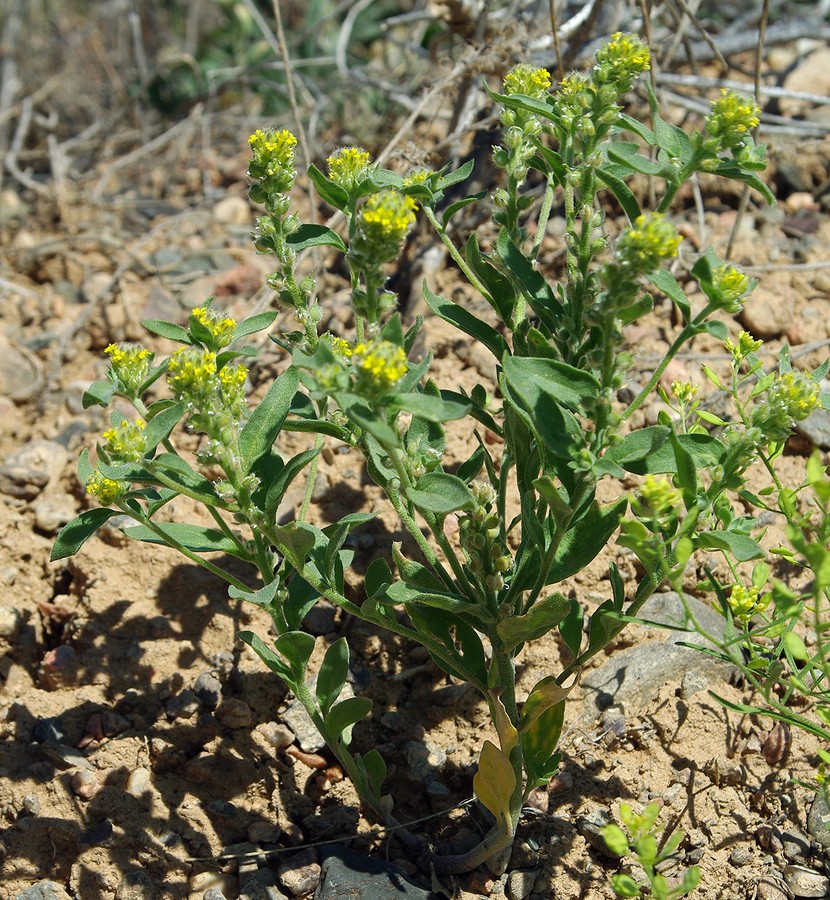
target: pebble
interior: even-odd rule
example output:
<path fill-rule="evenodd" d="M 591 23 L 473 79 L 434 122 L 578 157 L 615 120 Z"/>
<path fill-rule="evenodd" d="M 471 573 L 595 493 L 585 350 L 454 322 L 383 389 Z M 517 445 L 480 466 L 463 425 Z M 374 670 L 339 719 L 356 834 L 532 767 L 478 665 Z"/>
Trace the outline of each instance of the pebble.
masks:
<path fill-rule="evenodd" d="M 201 703 L 206 709 L 213 710 L 219 705 L 222 699 L 222 686 L 220 681 L 213 672 L 204 672 L 198 676 L 193 687 L 193 692 Z"/>
<path fill-rule="evenodd" d="M 313 753 L 318 751 L 325 747 L 325 743 L 302 705 L 295 699 L 289 703 L 280 715 L 284 723 L 291 731 L 295 737 L 297 743 L 304 752 Z M 349 686 L 347 684 L 340 699 L 345 699 L 345 695 Z"/>
<path fill-rule="evenodd" d="M 24 348 L 18 348 L 7 345 L 3 342 L 0 346 L 0 395 L 16 402 L 22 402 L 36 395 L 44 383 L 42 365 L 35 355 Z"/>
<path fill-rule="evenodd" d="M 227 699 L 222 701 L 216 710 L 215 714 L 217 719 L 223 727 L 234 729 L 245 728 L 250 726 L 252 719 L 252 715 L 250 707 L 244 701 L 236 699 Z"/>
<path fill-rule="evenodd" d="M 752 853 L 748 848 L 742 847 L 736 847 L 730 854 L 728 860 L 730 865 L 737 867 L 742 867 L 748 865 L 752 862 L 754 857 Z"/>
<path fill-rule="evenodd" d="M 115 900 L 156 900 L 160 896 L 158 887 L 147 873 L 141 870 L 135 870 L 125 874 L 116 890 Z"/>
<path fill-rule="evenodd" d="M 30 500 L 37 496 L 49 482 L 57 479 L 61 474 L 68 460 L 68 452 L 62 445 L 56 442 L 44 440 L 32 440 L 9 456 L 0 468 L 0 492 L 22 499 Z"/>
<path fill-rule="evenodd" d="M 784 881 L 773 875 L 765 875 L 757 882 L 756 889 L 756 900 L 791 900 L 792 893 Z"/>
<path fill-rule="evenodd" d="M 616 860 L 621 858 L 609 849 L 601 833 L 602 828 L 611 822 L 611 818 L 606 810 L 596 810 L 581 816 L 577 817 L 574 823 L 577 831 L 584 837 L 588 844 L 604 856 Z"/>
<path fill-rule="evenodd" d="M 226 895 L 218 888 L 212 887 L 206 890 L 202 896 L 202 900 L 227 900 Z"/>
<path fill-rule="evenodd" d="M 686 671 L 681 679 L 680 695 L 683 700 L 687 700 L 699 693 L 705 690 L 709 687 L 709 682 L 705 675 L 701 673 L 692 671 Z"/>
<path fill-rule="evenodd" d="M 199 699 L 195 692 L 188 689 L 185 689 L 171 699 L 166 705 L 165 709 L 167 717 L 170 721 L 180 719 L 189 720 L 199 711 L 201 704 Z"/>
<path fill-rule="evenodd" d="M 102 846 L 109 843 L 114 833 L 113 822 L 109 819 L 105 819 L 88 830 L 81 838 L 81 843 L 93 846 Z"/>
<path fill-rule="evenodd" d="M 252 843 L 257 845 L 264 844 L 271 844 L 275 843 L 279 840 L 282 830 L 278 824 L 260 820 L 251 823 L 248 829 L 247 834 L 248 840 Z"/>
<path fill-rule="evenodd" d="M 830 449 L 830 411 L 820 408 L 815 410 L 805 419 L 796 424 L 796 432 L 809 440 L 811 444 L 825 450 Z"/>
<path fill-rule="evenodd" d="M 824 797 L 820 794 L 816 794 L 809 811 L 807 822 L 807 830 L 810 836 L 817 842 L 826 849 L 830 847 L 830 810 Z"/>
<path fill-rule="evenodd" d="M 315 890 L 320 881 L 321 867 L 317 860 L 317 852 L 312 847 L 299 853 L 279 866 L 279 879 L 283 886 L 295 897 L 303 897 Z"/>
<path fill-rule="evenodd" d="M 292 744 L 295 739 L 295 735 L 287 725 L 271 721 L 264 723 L 256 727 L 255 731 L 261 734 L 265 741 L 276 750 L 283 750 Z"/>
<path fill-rule="evenodd" d="M 43 880 L 25 889 L 21 892 L 15 895 L 14 900 L 71 900 L 70 896 L 62 886 L 55 882 L 50 880 Z"/>
<path fill-rule="evenodd" d="M 830 890 L 830 878 L 802 866 L 788 865 L 783 870 L 784 880 L 796 898 L 825 898 Z"/>
<path fill-rule="evenodd" d="M 213 211 L 213 215 L 216 220 L 225 224 L 250 225 L 252 217 L 250 206 L 244 198 L 232 195 L 224 198 L 215 204 Z"/>
<path fill-rule="evenodd" d="M 408 774 L 410 779 L 418 784 L 434 780 L 434 776 L 441 771 L 447 760 L 447 753 L 433 741 L 426 739 L 422 741 L 412 741 L 407 743 L 403 749 L 408 763 Z"/>
<path fill-rule="evenodd" d="M 781 837 L 783 853 L 787 860 L 793 863 L 799 863 L 804 864 L 809 860 L 811 853 L 809 840 L 804 836 L 794 834 L 791 832 L 784 832 Z"/>
<path fill-rule="evenodd" d="M 74 794 L 81 799 L 85 800 L 89 800 L 93 797 L 100 791 L 102 786 L 95 774 L 87 769 L 82 769 L 70 775 L 70 785 Z"/>
<path fill-rule="evenodd" d="M 217 819 L 229 821 L 236 818 L 240 812 L 239 808 L 230 802 L 219 799 L 214 799 L 205 804 L 204 808 L 208 814 Z"/>
<path fill-rule="evenodd" d="M 548 793 L 550 797 L 557 797 L 569 792 L 573 788 L 574 779 L 572 774 L 568 772 L 558 772 L 550 781 L 548 787 Z"/>
<path fill-rule="evenodd" d="M 507 879 L 506 888 L 505 892 L 509 900 L 525 900 L 532 892 L 539 875 L 539 870 L 533 869 L 518 869 L 511 872 Z"/>
<path fill-rule="evenodd" d="M 35 519 L 35 525 L 38 531 L 47 535 L 55 534 L 61 527 L 73 519 L 77 512 L 77 504 L 74 496 L 64 493 L 44 496 L 35 503 L 33 508 Z"/>
<path fill-rule="evenodd" d="M 0 637 L 5 638 L 14 638 L 20 625 L 22 618 L 20 611 L 14 607 L 4 605 L 0 605 Z"/>
<path fill-rule="evenodd" d="M 151 788 L 151 773 L 149 769 L 143 767 L 139 767 L 130 771 L 127 777 L 125 785 L 126 792 L 135 797 L 139 797 Z"/>
<path fill-rule="evenodd" d="M 44 688 L 50 691 L 56 690 L 62 687 L 70 687 L 76 684 L 79 666 L 78 654 L 72 646 L 65 644 L 61 644 L 46 653 L 42 660 L 40 670 L 41 681 Z"/>
<path fill-rule="evenodd" d="M 273 872 L 267 868 L 260 868 L 246 878 L 242 879 L 242 893 L 239 900 L 285 900 L 285 895 L 277 886 L 277 881 Z"/>
<path fill-rule="evenodd" d="M 35 722 L 32 731 L 32 738 L 36 743 L 55 742 L 61 742 L 65 739 L 66 734 L 58 718 L 53 717 L 40 718 Z"/>
<path fill-rule="evenodd" d="M 22 806 L 23 811 L 32 816 L 38 816 L 41 810 L 41 801 L 37 794 L 30 794 L 23 797 Z"/>
<path fill-rule="evenodd" d="M 188 884 L 191 894 L 192 900 L 201 900 L 204 893 L 212 889 L 218 891 L 227 896 L 237 896 L 238 887 L 236 876 L 227 873 L 209 872 L 201 872 L 190 877 Z"/>

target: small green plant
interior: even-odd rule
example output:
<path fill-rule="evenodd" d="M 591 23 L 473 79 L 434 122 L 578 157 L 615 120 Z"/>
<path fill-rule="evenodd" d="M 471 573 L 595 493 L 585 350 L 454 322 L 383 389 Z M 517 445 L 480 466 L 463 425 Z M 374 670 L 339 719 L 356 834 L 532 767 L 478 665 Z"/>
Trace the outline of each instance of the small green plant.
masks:
<path fill-rule="evenodd" d="M 661 846 L 658 837 L 657 821 L 660 813 L 660 804 L 654 801 L 646 806 L 640 814 L 635 813 L 629 804 L 620 803 L 619 816 L 628 831 L 628 835 L 617 824 L 609 824 L 603 827 L 602 836 L 609 850 L 620 857 L 632 856 L 643 869 L 647 882 L 640 884 L 630 875 L 621 872 L 610 877 L 612 886 L 618 897 L 633 898 L 649 895 L 656 900 L 676 900 L 690 893 L 698 885 L 701 875 L 700 869 L 694 865 L 686 871 L 679 886 L 671 887 L 666 877 L 657 871 L 659 865 L 672 857 L 685 836 L 682 831 L 675 830 Z"/>
<path fill-rule="evenodd" d="M 505 181 L 492 192 L 494 232 L 488 244 L 472 233 L 460 247 L 449 231 L 457 214 L 489 192 L 447 202 L 444 194 L 471 174 L 472 162 L 456 171 L 415 171 L 403 176 L 377 166 L 361 148 L 343 147 L 307 173 L 322 200 L 345 215 L 345 237 L 323 226 L 302 224 L 291 211 L 296 139 L 288 131 L 260 130 L 251 136 L 250 196 L 266 210 L 257 222 L 256 247 L 277 261 L 269 282 L 297 323 L 297 331 L 273 336 L 292 362 L 250 409 L 243 361 L 257 353 L 243 338 L 272 324 L 276 313 L 266 312 L 237 323 L 207 303 L 193 310 L 187 324 L 145 321 L 146 329 L 181 346 L 161 362 L 138 345 L 111 345 L 108 376 L 90 387 L 84 403 L 108 406 L 116 395 L 132 403 L 138 419 L 114 412 L 93 464 L 87 451 L 80 456 L 80 479 L 101 503 L 66 526 L 55 543 L 53 559 L 69 557 L 111 516 L 124 513 L 136 522 L 124 530 L 131 538 L 168 545 L 229 582 L 229 594 L 267 609 L 276 639 L 240 635 L 299 699 L 374 816 L 394 824 L 393 799 L 385 790 L 386 765 L 377 749 L 361 754 L 352 746 L 352 728 L 370 713 L 371 701 L 359 696 L 340 699 L 350 664 L 346 638 L 330 644 L 314 681 L 308 670 L 315 639 L 301 629 L 304 617 L 320 596 L 354 616 L 423 645 L 441 670 L 473 686 L 489 709 L 495 738 L 482 745 L 472 790 L 493 821 L 481 844 L 464 854 L 429 858 L 442 873 L 505 865 L 527 795 L 556 773 L 567 696 L 582 666 L 610 643 L 660 585 L 677 581 L 694 551 L 725 547 L 743 560 L 761 553 L 746 521 L 727 515 L 728 498 L 740 491 L 751 454 L 728 440 L 666 420 L 632 429 L 633 414 L 653 395 L 666 367 L 684 344 L 703 332 L 727 338 L 717 314 L 737 312 L 755 284 L 708 250 L 690 268 L 705 298 L 695 310 L 671 271 L 681 240 L 665 214 L 683 182 L 700 170 L 745 182 L 772 200 L 756 172 L 763 168 L 763 150 L 749 136 L 759 112 L 751 102 L 730 92 L 715 101 L 702 133 L 689 134 L 664 120 L 651 93 L 651 127 L 621 112 L 621 97 L 649 66 L 649 51 L 636 36 L 617 34 L 601 49 L 590 73 L 569 75 L 552 94 L 547 71 L 522 64 L 511 70 L 493 101 L 500 106 L 504 138 L 493 154 Z M 405 330 L 386 277 L 419 208 L 489 312 L 486 316 L 423 288 L 430 310 L 494 355 L 499 381 L 464 393 L 429 379 L 430 358 L 412 358 L 421 322 Z M 309 503 L 319 454 L 332 441 L 357 450 L 416 549 L 407 556 L 399 543 L 370 562 L 358 597 L 346 590 L 345 573 L 354 558 L 347 538 L 374 515 L 356 511 L 323 528 L 308 520 Z M 683 324 L 661 363 L 630 403 L 617 399 L 633 357 L 623 350 L 622 328 L 651 310 L 654 290 L 676 304 Z M 313 275 L 298 275 L 298 253 L 315 245 L 342 253 L 350 276 L 354 334 L 319 333 L 322 316 Z M 613 561 L 609 565 L 610 596 L 593 611 L 557 587 L 591 563 L 615 537 L 638 555 L 644 575 L 627 589 Z M 557 630 L 570 656 L 560 671 L 542 677 L 523 699 L 516 695 L 516 660 L 526 644 Z M 567 263 L 563 281 L 549 282 L 538 263 L 548 218 L 557 198 L 565 208 Z M 213 526 L 168 521 L 167 504 L 182 494 L 205 506 Z M 466 460 L 445 459 L 445 425 L 463 419 L 475 442 Z M 644 213 L 625 178 L 644 172 L 660 186 L 657 210 Z M 602 478 L 620 483 L 634 473 L 645 478 L 640 492 L 601 503 L 596 492 Z M 275 512 L 297 478 L 306 479 L 306 494 L 293 523 L 279 524 Z M 608 238 L 600 200 L 615 199 L 630 221 L 615 241 Z M 252 588 L 208 554 L 219 551 L 250 563 L 260 582 Z M 309 448 L 285 457 L 280 436 L 289 431 L 309 434 Z M 182 424 L 202 436 L 196 455 L 177 448 Z M 532 169 L 545 187 L 538 205 L 526 181 Z"/>

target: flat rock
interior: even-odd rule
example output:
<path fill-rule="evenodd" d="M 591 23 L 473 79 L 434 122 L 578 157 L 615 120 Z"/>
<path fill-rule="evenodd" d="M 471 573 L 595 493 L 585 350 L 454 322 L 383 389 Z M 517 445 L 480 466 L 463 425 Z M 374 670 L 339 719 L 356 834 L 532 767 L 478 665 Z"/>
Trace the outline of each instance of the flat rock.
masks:
<path fill-rule="evenodd" d="M 807 830 L 811 838 L 818 842 L 826 849 L 830 848 L 830 809 L 824 797 L 820 794 L 816 794 L 809 811 L 807 822 Z"/>
<path fill-rule="evenodd" d="M 49 880 L 43 880 L 22 891 L 15 896 L 14 900 L 71 900 L 70 896 L 64 888 L 56 882 Z"/>
<path fill-rule="evenodd" d="M 0 469 L 0 492 L 23 499 L 33 499 L 51 482 L 59 478 L 68 460 L 67 450 L 60 443 L 44 440 L 33 440 L 23 446 L 8 457 Z"/>
<path fill-rule="evenodd" d="M 314 900 L 388 900 L 393 897 L 397 900 L 439 900 L 438 895 L 414 884 L 397 868 L 380 860 L 372 859 L 342 846 L 331 845 L 321 850 L 322 870 L 320 882 L 314 895 Z"/>
<path fill-rule="evenodd" d="M 789 865 L 783 869 L 784 880 L 796 898 L 825 898 L 830 890 L 830 878 L 815 871 L 801 866 Z"/>
<path fill-rule="evenodd" d="M 594 718 L 613 705 L 626 713 L 635 713 L 651 705 L 665 683 L 675 683 L 679 687 L 690 671 L 710 682 L 714 679 L 727 680 L 733 668 L 695 649 L 678 646 L 680 642 L 706 646 L 706 640 L 695 632 L 662 630 L 630 624 L 626 630 L 632 629 L 639 638 L 634 646 L 615 652 L 600 668 L 587 672 L 580 681 L 585 692 L 584 713 Z M 640 611 L 638 617 L 676 627 L 683 627 L 685 616 L 683 604 L 678 594 L 669 592 L 653 595 Z M 697 599 L 689 597 L 685 600 L 701 626 L 717 638 L 723 634 L 724 620 L 715 610 Z"/>

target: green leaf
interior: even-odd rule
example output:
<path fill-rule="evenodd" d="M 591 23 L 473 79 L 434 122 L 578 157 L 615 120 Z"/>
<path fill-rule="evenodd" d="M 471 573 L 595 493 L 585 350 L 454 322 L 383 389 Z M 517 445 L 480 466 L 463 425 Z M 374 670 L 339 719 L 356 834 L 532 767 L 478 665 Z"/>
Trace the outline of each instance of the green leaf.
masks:
<path fill-rule="evenodd" d="M 275 310 L 268 310 L 245 319 L 238 323 L 234 332 L 234 340 L 263 330 L 269 327 L 274 322 L 279 312 Z"/>
<path fill-rule="evenodd" d="M 468 179 L 472 173 L 475 161 L 471 159 L 456 170 L 448 174 L 441 177 L 438 183 L 438 188 L 443 191 L 453 185 L 464 181 Z"/>
<path fill-rule="evenodd" d="M 677 463 L 674 450 L 669 439 L 670 429 L 658 425 L 639 430 L 626 437 L 621 444 L 612 447 L 604 457 L 619 464 L 627 471 L 637 474 L 675 474 L 677 470 Z M 722 443 L 709 435 L 697 434 L 682 434 L 677 436 L 678 442 L 691 456 L 697 469 L 710 468 L 721 463 L 726 450 Z M 637 455 L 640 448 L 651 442 L 651 448 L 642 456 Z"/>
<path fill-rule="evenodd" d="M 117 386 L 115 382 L 109 379 L 103 379 L 93 382 L 85 391 L 82 398 L 82 403 L 83 409 L 87 409 L 94 405 L 98 405 L 105 407 L 109 405 L 115 393 Z"/>
<path fill-rule="evenodd" d="M 639 135 L 646 143 L 652 146 L 656 145 L 656 136 L 654 132 L 640 121 L 624 113 L 618 113 L 618 121 L 621 126 L 627 130 Z"/>
<path fill-rule="evenodd" d="M 587 513 L 571 524 L 562 539 L 546 579 L 547 584 L 557 583 L 585 568 L 604 548 L 609 542 L 627 508 L 628 501 L 626 497 L 622 497 L 611 503 L 601 507 L 596 502 L 592 503 Z"/>
<path fill-rule="evenodd" d="M 442 217 L 442 227 L 446 228 L 453 216 L 461 209 L 471 204 L 479 201 L 488 195 L 488 191 L 485 189 L 475 194 L 454 202 L 449 205 L 443 212 Z"/>
<path fill-rule="evenodd" d="M 322 246 L 332 246 L 344 252 L 347 248 L 341 237 L 331 229 L 323 225 L 317 224 L 301 224 L 297 230 L 287 237 L 286 242 L 291 249 L 297 252 L 311 247 Z"/>
<path fill-rule="evenodd" d="M 420 510 L 433 513 L 437 515 L 444 515 L 459 510 L 472 510 L 475 506 L 475 499 L 467 485 L 456 476 L 443 472 L 430 472 L 419 479 L 414 488 L 407 488 L 405 493 L 408 499 Z"/>
<path fill-rule="evenodd" d="M 574 657 L 578 657 L 583 637 L 583 624 L 584 612 L 582 606 L 576 599 L 572 598 L 569 613 L 562 622 L 559 627 L 560 634 Z"/>
<path fill-rule="evenodd" d="M 176 403 L 156 415 L 148 421 L 144 433 L 145 444 L 147 452 L 154 451 L 158 444 L 167 439 L 170 434 L 185 413 L 185 406 L 181 403 Z"/>
<path fill-rule="evenodd" d="M 765 554 L 763 550 L 757 542 L 746 535 L 725 531 L 701 532 L 697 537 L 698 546 L 707 548 L 725 550 L 731 554 L 739 561 L 745 561 L 764 558 Z"/>
<path fill-rule="evenodd" d="M 691 316 L 689 300 L 682 288 L 668 269 L 659 269 L 645 277 L 675 304 L 681 312 L 684 324 L 689 322 Z"/>
<path fill-rule="evenodd" d="M 522 729 L 522 751 L 529 779 L 537 785 L 546 784 L 557 770 L 561 757 L 557 750 L 563 726 L 566 701 L 563 700 L 544 711 Z"/>
<path fill-rule="evenodd" d="M 619 897 L 628 898 L 636 898 L 642 896 L 639 885 L 630 875 L 623 873 L 618 873 L 611 876 L 610 880 L 612 888 Z"/>
<path fill-rule="evenodd" d="M 598 178 L 612 193 L 620 204 L 630 221 L 635 221 L 641 214 L 640 206 L 634 194 L 625 182 L 606 167 L 600 167 L 595 170 Z"/>
<path fill-rule="evenodd" d="M 515 94 L 506 95 L 494 92 L 485 83 L 484 86 L 491 99 L 505 107 L 510 109 L 527 111 L 551 121 L 557 121 L 559 117 L 555 109 L 550 102 L 530 97 L 525 95 Z"/>
<path fill-rule="evenodd" d="M 278 474 L 268 483 L 264 504 L 264 511 L 269 518 L 273 517 L 288 488 L 293 481 L 309 464 L 320 452 L 321 447 L 311 447 L 288 460 L 280 469 Z"/>
<path fill-rule="evenodd" d="M 615 824 L 608 824 L 601 829 L 601 834 L 606 846 L 611 852 L 620 857 L 627 855 L 629 851 L 629 844 L 628 839 L 623 831 Z M 629 896 L 639 896 L 639 889 L 637 893 Z"/>
<path fill-rule="evenodd" d="M 542 637 L 562 622 L 570 610 L 570 600 L 560 593 L 555 592 L 539 600 L 525 615 L 511 616 L 500 621 L 497 626 L 498 633 L 505 645 L 506 649 L 511 649 L 522 643 L 528 642 Z"/>
<path fill-rule="evenodd" d="M 463 597 L 446 592 L 418 588 L 403 581 L 397 581 L 389 586 L 384 596 L 377 599 L 395 604 L 414 605 L 431 607 L 456 614 L 467 613 L 474 611 L 469 602 Z"/>
<path fill-rule="evenodd" d="M 725 163 L 718 166 L 715 170 L 715 174 L 725 178 L 743 183 L 747 185 L 759 193 L 770 206 L 776 205 L 776 200 L 775 196 L 767 185 L 754 173 L 748 172 L 735 165 L 729 163 Z"/>
<path fill-rule="evenodd" d="M 162 337 L 181 343 L 192 345 L 194 342 L 190 334 L 186 329 L 179 325 L 174 323 L 161 320 L 142 320 L 141 325 L 147 330 Z"/>
<path fill-rule="evenodd" d="M 512 282 L 494 266 L 480 250 L 476 235 L 472 233 L 465 244 L 465 259 L 475 275 L 483 285 L 487 292 L 485 298 L 499 316 L 503 322 L 510 322 L 517 294 Z"/>
<path fill-rule="evenodd" d="M 537 316 L 552 330 L 555 326 L 553 311 L 560 305 L 548 282 L 532 263 L 512 241 L 506 230 L 500 233 L 496 243 L 496 250 L 505 268 L 517 282 Z"/>
<path fill-rule="evenodd" d="M 345 212 L 349 204 L 349 194 L 345 189 L 331 180 L 320 171 L 313 163 L 308 169 L 308 177 L 312 182 L 318 195 L 327 203 L 334 208 Z"/>
<path fill-rule="evenodd" d="M 293 631 L 281 634 L 274 640 L 274 646 L 280 655 L 286 660 L 293 675 L 299 681 L 304 678 L 308 663 L 315 646 L 315 640 L 313 636 L 303 631 Z"/>
<path fill-rule="evenodd" d="M 479 319 L 466 309 L 451 301 L 432 293 L 424 280 L 423 293 L 425 301 L 431 310 L 442 319 L 482 344 L 499 360 L 509 352 L 509 346 L 501 334 L 485 322 Z"/>
<path fill-rule="evenodd" d="M 666 171 L 665 166 L 639 154 L 639 145 L 633 142 L 625 141 L 613 141 L 608 145 L 607 154 L 609 158 L 637 172 L 655 177 L 665 177 Z"/>
<path fill-rule="evenodd" d="M 463 418 L 470 411 L 471 403 L 461 403 L 454 400 L 449 400 L 423 393 L 396 394 L 389 402 L 390 409 L 394 411 L 404 411 L 431 422 L 440 423 Z"/>
<path fill-rule="evenodd" d="M 295 574 L 288 583 L 288 595 L 283 605 L 283 614 L 289 628 L 299 630 L 304 618 L 320 597 L 320 593 L 299 575 Z"/>
<path fill-rule="evenodd" d="M 511 763 L 507 756 L 488 740 L 484 743 L 479 759 L 478 770 L 473 780 L 473 787 L 476 798 L 500 823 L 507 825 L 510 820 L 510 801 L 516 786 L 516 776 Z"/>
<path fill-rule="evenodd" d="M 154 524 L 162 532 L 162 536 L 144 525 L 129 526 L 122 529 L 126 535 L 132 539 L 159 545 L 173 546 L 179 544 L 194 553 L 223 552 L 249 562 L 250 556 L 237 542 L 232 540 L 219 530 L 186 523 L 163 522 Z"/>
<path fill-rule="evenodd" d="M 94 469 L 90 462 L 90 454 L 88 449 L 84 448 L 80 453 L 77 466 L 77 473 L 80 484 L 85 486 L 90 477 L 92 476 Z"/>
<path fill-rule="evenodd" d="M 368 784 L 372 792 L 376 797 L 380 797 L 383 783 L 387 775 L 387 767 L 381 755 L 376 749 L 372 749 L 364 755 L 359 758 L 361 762 L 367 778 Z"/>
<path fill-rule="evenodd" d="M 279 580 L 275 580 L 266 584 L 258 590 L 254 591 L 242 590 L 232 585 L 228 587 L 228 594 L 232 599 L 250 602 L 267 610 L 270 609 L 279 586 Z"/>
<path fill-rule="evenodd" d="M 344 745 L 349 745 L 351 738 L 351 730 L 356 723 L 367 716 L 372 707 L 372 700 L 362 697 L 350 697 L 334 705 L 324 718 L 324 722 L 334 737 L 339 739 Z"/>
<path fill-rule="evenodd" d="M 312 551 L 318 544 L 321 546 L 327 543 L 324 535 L 318 529 L 306 523 L 291 522 L 281 526 L 277 526 L 273 528 L 274 535 L 280 543 L 281 547 L 287 554 L 296 567 L 301 567 Z"/>
<path fill-rule="evenodd" d="M 387 561 L 382 557 L 378 557 L 372 561 L 368 567 L 364 577 L 364 589 L 369 600 L 384 591 L 393 581 L 393 575 L 390 567 Z"/>
<path fill-rule="evenodd" d="M 558 704 L 563 703 L 572 689 L 573 683 L 570 687 L 564 688 L 557 682 L 556 677 L 551 675 L 539 680 L 531 691 L 522 708 L 520 729 L 522 732 L 539 716 L 547 710 Z"/>
<path fill-rule="evenodd" d="M 250 472 L 255 462 L 269 450 L 281 428 L 290 409 L 292 400 L 297 391 L 299 380 L 297 371 L 292 365 L 274 381 L 243 427 L 239 437 L 239 443 L 243 468 L 246 474 Z"/>
<path fill-rule="evenodd" d="M 369 403 L 356 395 L 345 392 L 338 392 L 336 399 L 341 409 L 349 419 L 373 437 L 385 448 L 394 448 L 400 445 L 399 435 Z"/>
<path fill-rule="evenodd" d="M 326 652 L 318 674 L 316 689 L 316 696 L 323 715 L 325 717 L 340 694 L 346 682 L 349 666 L 349 646 L 344 636 L 331 643 Z"/>
<path fill-rule="evenodd" d="M 86 510 L 65 525 L 59 532 L 53 545 L 49 561 L 56 561 L 73 556 L 94 533 L 112 516 L 121 514 L 121 510 L 102 507 Z"/>
<path fill-rule="evenodd" d="M 510 356 L 504 359 L 503 366 L 506 379 L 515 393 L 523 399 L 523 404 L 528 411 L 538 410 L 538 403 L 543 396 L 547 396 L 555 400 L 557 404 L 573 411 L 582 412 L 584 402 L 598 397 L 600 393 L 600 383 L 590 374 L 561 362 L 547 358 Z"/>
<path fill-rule="evenodd" d="M 292 689 L 297 682 L 293 675 L 291 670 L 281 658 L 270 648 L 265 644 L 259 636 L 250 631 L 240 631 L 237 637 L 252 648 L 268 667 L 276 675 Z"/>

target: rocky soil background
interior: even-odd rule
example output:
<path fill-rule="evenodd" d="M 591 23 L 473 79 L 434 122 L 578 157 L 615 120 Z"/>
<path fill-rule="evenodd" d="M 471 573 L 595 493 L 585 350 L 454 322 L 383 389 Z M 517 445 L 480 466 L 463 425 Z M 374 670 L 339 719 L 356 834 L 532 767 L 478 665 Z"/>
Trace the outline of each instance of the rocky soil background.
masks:
<path fill-rule="evenodd" d="M 48 563 L 56 530 L 88 505 L 74 462 L 106 425 L 103 410 L 82 408 L 82 392 L 105 368 L 101 350 L 112 340 L 144 340 L 162 354 L 171 348 L 142 332 L 142 318 L 181 320 L 210 294 L 237 318 L 273 303 L 262 285 L 269 267 L 249 243 L 256 210 L 245 197 L 246 136 L 264 122 L 291 128 L 277 27 L 266 4 L 44 3 L 8 2 L 0 22 L 0 530 L 0 897 L 12 900 L 110 900 L 438 896 L 395 838 L 361 816 L 354 793 L 291 699 L 234 635 L 242 628 L 268 633 L 261 611 L 232 602 L 216 579 L 162 548 L 126 543 L 117 527 L 103 529 L 74 560 Z M 566 722 L 561 771 L 527 811 L 505 876 L 477 871 L 444 888 L 460 897 L 609 900 L 608 875 L 620 868 L 598 836 L 622 799 L 638 806 L 659 799 L 665 827 L 687 832 L 668 877 L 695 863 L 704 871 L 696 899 L 765 900 L 830 896 L 827 815 L 807 788 L 817 768 L 816 740 L 763 720 L 726 713 L 708 691 L 737 702 L 750 699 L 732 673 L 677 643 L 676 633 L 632 628 L 584 676 Z M 384 23 L 366 19 L 367 3 L 330 4 L 312 34 L 331 54 L 312 74 L 295 65 L 297 101 L 313 161 L 345 143 L 359 142 L 397 168 L 425 160 L 436 166 L 474 153 L 482 162 L 470 192 L 487 185 L 490 113 L 478 84 L 523 57 L 553 61 L 546 4 L 494 4 L 489 17 L 469 3 L 410 3 L 383 8 Z M 781 3 L 774 7 L 762 63 L 767 92 L 762 137 L 770 146 L 769 181 L 780 201 L 770 210 L 751 200 L 741 217 L 736 192 L 704 180 L 673 212 L 691 249 L 733 241 L 732 259 L 763 279 L 740 321 L 728 323 L 764 339 L 767 364 L 786 341 L 799 366 L 816 366 L 830 345 L 830 69 L 825 4 Z M 469 800 L 476 751 L 487 734 L 486 713 L 472 694 L 437 671 L 421 649 L 374 631 L 320 602 L 305 622 L 321 653 L 339 635 L 347 635 L 353 654 L 351 688 L 375 701 L 371 721 L 355 730 L 358 747 L 378 747 L 387 760 L 398 814 L 442 849 L 475 842 L 484 824 Z M 665 60 L 658 83 L 678 120 L 695 124 L 695 97 L 712 93 L 710 79 L 751 79 L 758 26 L 753 3 L 700 10 L 695 24 L 672 2 L 650 26 Z M 325 452 L 313 499 L 313 515 L 324 524 L 351 510 L 373 509 L 379 498 L 353 453 Z M 467 388 L 493 377 L 492 362 L 441 323 L 427 318 L 424 345 L 434 353 L 433 376 L 439 384 Z M 418 286 L 425 275 L 436 292 L 473 302 L 440 252 L 416 232 L 393 282 L 409 315 L 418 312 Z M 562 52 L 575 67 L 593 35 L 641 25 L 638 10 L 599 2 L 591 22 L 577 21 L 582 3 L 561 8 Z M 636 350 L 635 377 L 646 378 L 676 331 L 670 307 L 662 304 L 627 336 Z M 796 483 L 811 448 L 830 449 L 828 413 L 809 418 L 781 461 L 783 477 Z M 615 547 L 570 584 L 590 609 L 606 598 L 608 559 L 633 578 L 632 558 Z M 725 367 L 723 348 L 703 336 L 674 364 L 667 377 L 703 382 L 699 363 Z M 525 650 L 519 690 L 558 667 L 561 649 L 553 638 Z M 331 330 L 347 332 L 346 285 L 338 270 L 319 276 Z M 366 564 L 395 540 L 394 524 L 382 516 L 356 533 L 358 556 Z M 309 34 L 306 4 L 283 3 L 284 27 L 292 57 Z M 250 378 L 259 392 L 288 362 L 267 340 Z M 242 21 L 250 45 L 266 44 L 268 66 L 241 41 L 217 61 L 205 53 Z M 554 217 L 541 262 L 553 278 L 562 259 L 561 220 Z M 656 599 L 648 617 L 676 621 L 678 601 L 669 595 Z M 469 435 L 451 431 L 448 451 L 461 457 Z M 184 498 L 175 509 L 184 521 L 198 514 Z M 389 865 L 409 879 L 390 889 Z M 700 614 L 716 629 L 718 614 L 701 606 Z M 723 69 L 702 30 L 728 60 Z M 297 203 L 309 204 L 300 179 Z"/>

